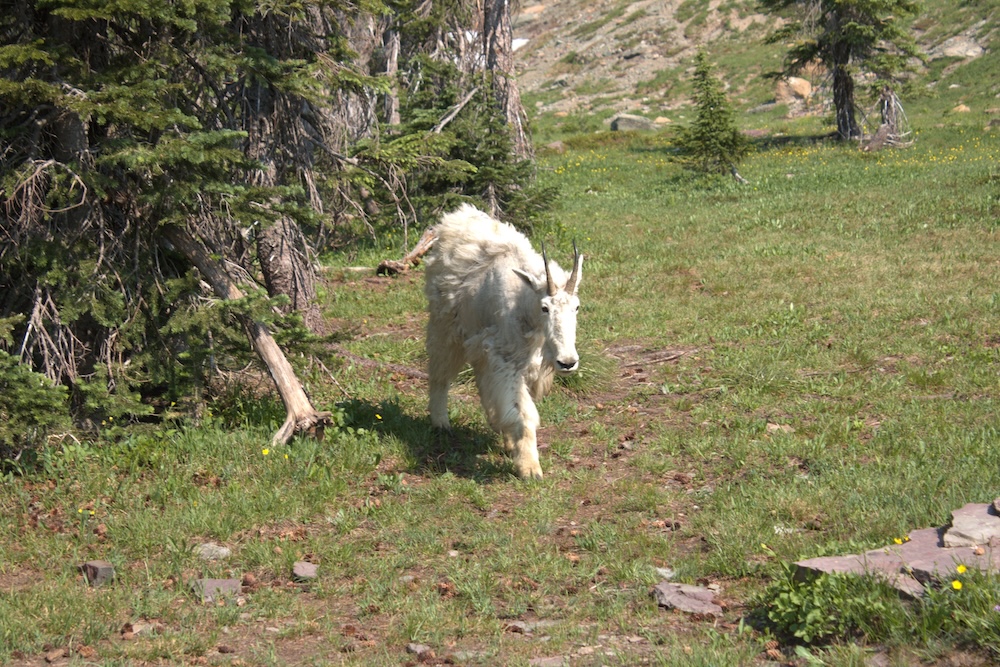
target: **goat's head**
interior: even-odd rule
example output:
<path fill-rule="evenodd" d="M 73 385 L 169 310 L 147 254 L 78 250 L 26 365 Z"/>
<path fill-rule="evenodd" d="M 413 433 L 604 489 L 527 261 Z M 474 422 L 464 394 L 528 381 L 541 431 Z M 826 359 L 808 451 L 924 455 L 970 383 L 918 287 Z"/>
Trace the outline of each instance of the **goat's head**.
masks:
<path fill-rule="evenodd" d="M 574 241 L 574 266 L 563 287 L 554 278 L 543 244 L 542 252 L 545 269 L 545 282 L 524 271 L 516 269 L 515 272 L 531 286 L 540 296 L 539 302 L 540 314 L 544 330 L 543 356 L 552 366 L 558 374 L 565 375 L 571 374 L 579 368 L 579 357 L 575 346 L 577 315 L 580 303 L 577 292 L 582 276 L 583 255 L 579 254 Z"/>

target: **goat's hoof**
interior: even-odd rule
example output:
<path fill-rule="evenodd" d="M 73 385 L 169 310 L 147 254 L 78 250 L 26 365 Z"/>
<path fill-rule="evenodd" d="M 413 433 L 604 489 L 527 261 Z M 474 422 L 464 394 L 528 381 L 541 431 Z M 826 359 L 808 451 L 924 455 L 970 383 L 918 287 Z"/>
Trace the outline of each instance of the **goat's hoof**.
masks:
<path fill-rule="evenodd" d="M 524 480 L 540 480 L 543 478 L 543 474 L 539 464 L 536 463 L 525 465 L 514 464 L 518 477 Z"/>

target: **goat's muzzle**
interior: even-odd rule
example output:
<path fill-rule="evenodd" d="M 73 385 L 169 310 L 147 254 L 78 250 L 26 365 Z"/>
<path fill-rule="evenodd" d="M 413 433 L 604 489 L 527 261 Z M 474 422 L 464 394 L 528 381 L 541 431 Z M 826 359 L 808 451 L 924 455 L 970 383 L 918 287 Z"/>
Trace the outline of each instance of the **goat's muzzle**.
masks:
<path fill-rule="evenodd" d="M 557 360 L 556 365 L 556 369 L 559 374 L 566 375 L 573 373 L 579 368 L 579 360 L 574 358 L 569 360 Z"/>

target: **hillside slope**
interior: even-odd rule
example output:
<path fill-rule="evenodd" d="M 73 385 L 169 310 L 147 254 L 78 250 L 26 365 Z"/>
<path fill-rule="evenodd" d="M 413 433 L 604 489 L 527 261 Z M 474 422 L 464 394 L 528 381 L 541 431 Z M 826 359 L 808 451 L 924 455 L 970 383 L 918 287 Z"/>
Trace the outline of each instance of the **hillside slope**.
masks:
<path fill-rule="evenodd" d="M 757 12 L 753 0 L 548 0 L 522 6 L 514 24 L 518 80 L 532 115 L 598 114 L 604 118 L 624 110 L 655 117 L 687 105 L 687 80 L 697 50 L 706 48 L 730 87 L 735 104 L 746 110 L 774 98 L 774 83 L 760 76 L 781 66 L 782 45 L 763 45 L 764 36 L 779 23 L 777 18 Z M 991 76 L 1000 40 L 1000 4 L 992 0 L 971 0 L 961 3 L 930 0 L 912 27 L 929 59 L 919 77 L 918 85 L 936 93 L 939 80 L 955 77 L 961 81 L 963 67 L 970 72 L 958 86 L 976 89 L 963 91 L 985 100 L 1000 94 L 1000 75 Z M 946 80 L 947 98 L 967 102 Z M 986 55 L 989 64 L 970 67 Z"/>

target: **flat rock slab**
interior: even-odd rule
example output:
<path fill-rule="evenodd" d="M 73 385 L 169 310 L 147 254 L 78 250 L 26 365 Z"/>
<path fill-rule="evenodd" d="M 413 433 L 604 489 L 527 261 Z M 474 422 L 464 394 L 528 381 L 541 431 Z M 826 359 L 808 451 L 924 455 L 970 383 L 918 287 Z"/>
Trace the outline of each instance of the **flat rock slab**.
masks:
<path fill-rule="evenodd" d="M 927 528 L 910 532 L 909 541 L 855 555 L 812 558 L 796 562 L 798 576 L 803 576 L 810 572 L 867 575 L 878 577 L 909 597 L 921 597 L 925 591 L 925 585 L 951 579 L 957 574 L 957 566 L 962 565 L 985 572 L 1000 570 L 1000 537 L 987 545 L 949 547 L 945 545 L 946 529 Z"/>
<path fill-rule="evenodd" d="M 207 578 L 194 580 L 191 584 L 191 587 L 194 593 L 200 596 L 203 602 L 213 602 L 228 597 L 237 598 L 242 592 L 242 586 L 240 580 L 236 579 L 216 579 Z"/>
<path fill-rule="evenodd" d="M 988 544 L 992 538 L 1000 538 L 1000 518 L 993 504 L 982 504 L 970 503 L 952 513 L 952 522 L 944 536 L 944 545 L 948 547 L 974 546 Z"/>
<path fill-rule="evenodd" d="M 722 608 L 714 602 L 715 593 L 708 589 L 693 585 L 673 583 L 663 580 L 652 589 L 652 595 L 659 605 L 668 608 L 696 614 L 722 615 Z"/>
<path fill-rule="evenodd" d="M 304 561 L 296 561 L 293 565 L 292 575 L 294 579 L 301 582 L 315 580 L 318 576 L 318 565 Z"/>
<path fill-rule="evenodd" d="M 80 568 L 87 582 L 92 586 L 99 586 L 114 580 L 115 576 L 114 568 L 112 564 L 103 560 L 95 560 L 84 563 Z"/>

